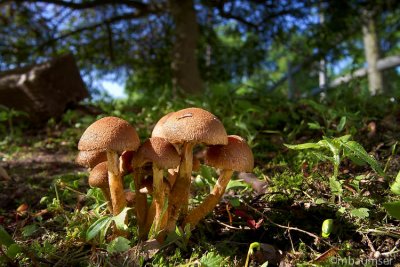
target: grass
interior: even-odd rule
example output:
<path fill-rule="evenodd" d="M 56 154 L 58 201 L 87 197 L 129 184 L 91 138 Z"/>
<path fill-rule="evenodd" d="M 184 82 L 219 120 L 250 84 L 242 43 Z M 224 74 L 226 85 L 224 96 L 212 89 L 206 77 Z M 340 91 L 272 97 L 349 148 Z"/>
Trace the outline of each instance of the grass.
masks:
<path fill-rule="evenodd" d="M 385 265 L 392 265 L 400 261 L 399 245 L 400 239 L 399 220 L 387 213 L 383 203 L 395 203 L 400 197 L 390 190 L 400 169 L 398 147 L 399 135 L 398 104 L 386 98 L 364 98 L 346 95 L 342 91 L 328 97 L 323 104 L 313 98 L 291 103 L 279 95 L 264 96 L 249 92 L 223 91 L 219 90 L 204 97 L 174 100 L 166 93 L 157 98 L 142 96 L 133 100 L 95 103 L 104 112 L 96 116 L 69 110 L 60 121 L 50 120 L 44 129 L 34 130 L 18 124 L 18 113 L 13 113 L 13 117 L 5 116 L 5 125 L 13 125 L 12 138 L 6 126 L 0 127 L 3 137 L 0 146 L 2 165 L 12 179 L 0 181 L 0 223 L 6 232 L 0 235 L 0 262 L 5 265 L 38 266 L 243 266 L 249 256 L 248 266 L 259 266 L 268 261 L 272 266 L 283 262 L 290 265 L 309 266 L 350 266 L 356 262 Z M 88 241 L 87 232 L 94 222 L 105 215 L 105 208 L 100 192 L 87 186 L 87 172 L 74 164 L 77 142 L 86 127 L 95 120 L 105 115 L 114 115 L 124 118 L 136 127 L 142 141 L 148 138 L 154 125 L 163 114 L 189 106 L 202 107 L 217 115 L 223 122 L 229 134 L 237 134 L 246 138 L 253 150 L 256 162 L 254 173 L 260 189 L 240 180 L 236 175 L 220 204 L 194 231 L 177 230 L 165 247 L 159 251 L 148 250 L 144 254 L 137 239 L 134 220 L 128 226 L 132 236 L 128 239 L 111 240 L 105 231 Z M 196 193 L 190 204 L 195 204 L 202 200 L 217 177 L 216 172 L 204 165 L 195 176 L 192 191 Z M 125 181 L 126 188 L 130 183 L 129 176 Z M 7 234 L 13 242 L 5 242 Z"/>

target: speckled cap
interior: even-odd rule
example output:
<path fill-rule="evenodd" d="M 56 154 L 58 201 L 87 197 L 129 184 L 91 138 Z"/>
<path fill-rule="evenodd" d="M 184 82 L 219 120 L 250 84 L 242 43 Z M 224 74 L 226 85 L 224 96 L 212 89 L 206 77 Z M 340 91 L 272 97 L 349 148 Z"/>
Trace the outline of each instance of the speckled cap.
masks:
<path fill-rule="evenodd" d="M 136 131 L 128 122 L 120 118 L 114 117 L 104 117 L 91 124 L 85 131 L 82 135 L 78 145 L 78 150 L 99 150 L 103 151 L 110 150 L 115 151 L 121 153 L 126 150 L 134 151 L 139 147 L 140 141 Z"/>
<path fill-rule="evenodd" d="M 147 162 L 152 162 L 162 169 L 174 168 L 178 166 L 180 162 L 180 157 L 178 153 L 172 144 L 163 138 L 157 137 L 152 137 L 142 144 L 133 158 L 133 166 L 139 166 Z"/>
<path fill-rule="evenodd" d="M 158 121 L 154 127 L 152 132 L 151 137 L 160 137 L 165 138 L 164 134 L 163 133 L 163 126 L 166 121 L 174 112 L 171 112 L 165 115 Z"/>
<path fill-rule="evenodd" d="M 168 117 L 163 125 L 163 134 L 166 139 L 172 143 L 183 143 L 185 142 L 202 143 L 209 145 L 227 144 L 227 135 L 224 126 L 218 118 L 211 113 L 200 108 L 195 108 L 193 107 L 180 110 L 172 114 Z"/>
<path fill-rule="evenodd" d="M 108 179 L 107 162 L 102 162 L 94 167 L 90 172 L 88 180 L 89 184 L 91 187 L 100 188 L 108 188 L 109 186 Z"/>
<path fill-rule="evenodd" d="M 246 142 L 242 137 L 234 135 L 228 135 L 228 145 L 217 145 L 209 147 L 206 153 L 205 159 L 205 163 L 216 168 L 223 169 L 246 172 L 251 172 L 254 167 L 254 159 L 253 154 L 250 148 Z"/>
<path fill-rule="evenodd" d="M 105 152 L 103 151 L 96 150 L 93 150 L 89 151 L 79 151 L 79 152 L 75 160 L 75 161 L 78 165 L 83 166 L 88 168 L 92 168 L 98 164 L 102 162 L 107 161 L 107 156 Z"/>

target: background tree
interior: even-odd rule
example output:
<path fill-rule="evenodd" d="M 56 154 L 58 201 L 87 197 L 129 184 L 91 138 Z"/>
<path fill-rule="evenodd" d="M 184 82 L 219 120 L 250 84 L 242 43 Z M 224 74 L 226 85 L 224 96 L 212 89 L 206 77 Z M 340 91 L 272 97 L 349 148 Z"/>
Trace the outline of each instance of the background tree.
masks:
<path fill-rule="evenodd" d="M 264 92 L 277 88 L 286 83 L 287 64 L 279 65 L 290 58 L 293 89 L 298 90 L 297 95 L 319 85 L 314 82 L 305 86 L 316 73 L 316 63 L 324 58 L 328 64 L 341 57 L 347 42 L 359 34 L 363 9 L 377 9 L 378 20 L 397 11 L 399 4 L 395 1 L 287 1 L 283 3 L 278 1 L 239 0 L 187 1 L 178 0 L 160 1 L 145 1 L 129 0 L 115 1 L 103 0 L 81 1 L 53 0 L 2 0 L 0 4 L 0 70 L 40 61 L 51 56 L 70 51 L 76 56 L 83 74 L 89 81 L 110 73 L 122 82 L 126 82 L 128 93 L 173 88 L 188 93 L 202 92 L 205 88 L 221 83 L 238 84 L 245 82 L 256 86 L 257 91 Z M 318 23 L 318 11 L 326 15 L 324 24 Z M 345 56 L 353 57 L 353 49 Z M 303 85 L 296 89 L 296 84 Z M 282 90 L 287 90 L 286 84 Z M 319 11 L 318 6 L 324 7 Z"/>

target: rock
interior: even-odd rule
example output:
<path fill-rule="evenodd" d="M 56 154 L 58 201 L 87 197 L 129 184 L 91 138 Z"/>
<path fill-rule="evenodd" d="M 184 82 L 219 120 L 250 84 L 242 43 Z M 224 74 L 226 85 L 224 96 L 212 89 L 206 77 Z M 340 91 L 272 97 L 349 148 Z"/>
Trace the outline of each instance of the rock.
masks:
<path fill-rule="evenodd" d="M 67 54 L 55 58 L 47 62 L 36 65 L 28 66 L 7 71 L 0 73 L 0 104 L 9 108 L 26 112 L 32 122 L 46 122 L 49 118 L 61 116 L 68 106 L 72 105 L 90 96 L 82 79 L 72 54 Z"/>

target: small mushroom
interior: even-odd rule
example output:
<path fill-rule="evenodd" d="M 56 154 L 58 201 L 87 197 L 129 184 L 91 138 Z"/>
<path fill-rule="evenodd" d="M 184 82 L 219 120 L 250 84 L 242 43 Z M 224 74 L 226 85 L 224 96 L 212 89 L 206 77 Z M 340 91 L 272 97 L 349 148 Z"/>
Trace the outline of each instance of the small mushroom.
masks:
<path fill-rule="evenodd" d="M 146 195 L 140 192 L 140 188 L 142 183 L 142 178 L 139 170 L 147 163 L 151 162 L 153 170 L 153 202 L 155 206 L 154 224 L 154 228 L 157 231 L 162 228 L 161 217 L 165 201 L 164 193 L 165 193 L 163 177 L 163 169 L 169 169 L 174 168 L 179 165 L 180 159 L 179 155 L 173 145 L 163 138 L 157 137 L 152 137 L 141 145 L 132 161 L 135 177 L 134 176 L 135 186 L 139 190 L 136 192 L 137 200 L 136 198 L 137 208 L 137 216 L 139 228 L 139 235 L 142 237 L 147 234 L 147 227 L 145 227 L 147 219 L 145 219 L 147 215 L 145 210 L 141 209 L 146 206 Z M 141 232 L 141 225 L 143 230 Z"/>
<path fill-rule="evenodd" d="M 92 187 L 96 188 L 100 188 L 102 192 L 105 199 L 106 199 L 108 208 L 112 214 L 113 210 L 111 202 L 110 191 L 108 181 L 107 161 L 103 161 L 105 162 L 100 163 L 93 168 L 90 172 L 88 180 L 89 185 Z"/>
<path fill-rule="evenodd" d="M 106 152 L 97 150 L 93 150 L 89 151 L 79 151 L 79 152 L 75 160 L 75 162 L 79 165 L 90 169 L 94 167 L 100 163 L 103 162 L 107 161 L 107 156 Z"/>
<path fill-rule="evenodd" d="M 211 192 L 202 203 L 190 211 L 184 221 L 184 225 L 189 224 L 192 229 L 196 226 L 199 221 L 204 218 L 207 214 L 213 210 L 220 200 L 225 191 L 227 185 L 234 171 L 251 172 L 254 167 L 254 159 L 252 151 L 246 142 L 241 136 L 231 135 L 228 138 L 228 145 L 222 145 L 210 146 L 206 152 L 205 163 L 216 168 L 221 169 L 221 173 Z"/>
<path fill-rule="evenodd" d="M 113 209 L 113 214 L 118 215 L 126 205 L 121 174 L 119 167 L 119 155 L 124 151 L 134 151 L 139 147 L 140 143 L 139 138 L 134 128 L 125 120 L 115 117 L 104 117 L 91 124 L 82 135 L 77 147 L 81 151 L 93 151 L 91 150 L 105 151 L 107 155 L 107 160 L 108 178 Z"/>
<path fill-rule="evenodd" d="M 208 111 L 198 108 L 186 108 L 171 114 L 162 125 L 162 134 L 166 139 L 172 143 L 181 145 L 181 162 L 179 166 L 179 174 L 175 183 L 172 189 L 169 203 L 168 212 L 169 216 L 167 230 L 174 231 L 181 209 L 185 211 L 188 205 L 189 197 L 193 158 L 193 147 L 197 144 L 215 145 L 228 143 L 227 139 L 227 135 L 223 125 L 218 118 Z"/>
<path fill-rule="evenodd" d="M 135 200 L 136 198 L 135 193 L 129 190 L 125 190 L 125 193 L 124 191 L 126 202 L 128 207 L 134 208 L 135 206 L 136 201 Z"/>

